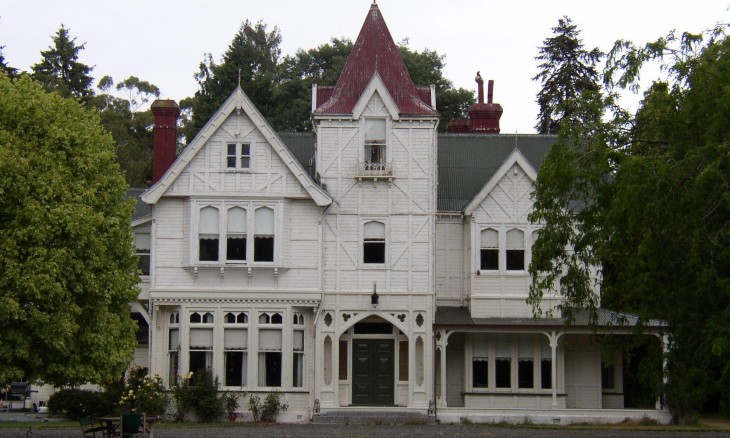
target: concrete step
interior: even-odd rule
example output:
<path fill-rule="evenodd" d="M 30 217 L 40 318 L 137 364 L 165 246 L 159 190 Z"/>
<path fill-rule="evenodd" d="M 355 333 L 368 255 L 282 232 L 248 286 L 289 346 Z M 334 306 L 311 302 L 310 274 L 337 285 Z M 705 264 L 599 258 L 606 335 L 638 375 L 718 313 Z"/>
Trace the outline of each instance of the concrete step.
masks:
<path fill-rule="evenodd" d="M 385 425 L 406 424 L 422 425 L 435 423 L 435 417 L 431 417 L 420 411 L 397 410 L 383 409 L 355 410 L 347 410 L 340 409 L 336 410 L 331 410 L 317 414 L 313 418 L 313 423 L 318 424 L 381 424 Z"/>

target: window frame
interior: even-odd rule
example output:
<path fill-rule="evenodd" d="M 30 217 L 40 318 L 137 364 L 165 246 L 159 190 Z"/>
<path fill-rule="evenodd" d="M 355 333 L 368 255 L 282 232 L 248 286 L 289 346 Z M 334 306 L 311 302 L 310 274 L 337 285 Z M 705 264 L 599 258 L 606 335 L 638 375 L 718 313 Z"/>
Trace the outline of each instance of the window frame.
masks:
<path fill-rule="evenodd" d="M 387 218 L 379 217 L 375 218 L 363 218 L 361 221 L 360 234 L 361 232 L 360 245 L 360 255 L 361 267 L 365 269 L 370 268 L 381 269 L 388 266 L 388 240 L 389 230 Z M 382 245 L 382 262 L 365 262 L 366 252 L 366 245 L 374 245 L 378 244 Z M 365 226 L 370 223 L 380 223 L 383 227 L 383 239 L 374 239 L 372 238 L 366 239 L 365 234 Z"/>
<path fill-rule="evenodd" d="M 151 231 L 149 230 L 134 232 L 135 249 L 135 253 L 139 260 L 138 265 L 138 269 L 140 273 L 140 277 L 149 277 L 151 270 Z M 142 248 L 140 243 L 144 242 L 144 238 L 141 236 L 147 236 L 146 241 L 148 248 Z M 146 272 L 144 271 L 146 266 Z"/>
<path fill-rule="evenodd" d="M 222 345 L 223 363 L 222 373 L 223 387 L 232 388 L 248 388 L 248 371 L 250 368 L 249 358 L 250 344 L 250 326 L 249 311 L 245 310 L 238 310 L 226 309 L 223 318 L 223 337 L 224 341 Z M 242 354 L 242 361 L 240 371 L 241 385 L 228 385 L 228 359 L 229 353 L 234 354 Z M 225 343 L 226 335 L 226 330 L 244 330 L 246 346 L 243 348 L 227 348 Z M 234 315 L 235 322 L 228 321 L 228 315 Z"/>
<path fill-rule="evenodd" d="M 187 333 L 187 356 L 188 360 L 187 364 L 188 372 L 195 372 L 196 370 L 191 369 L 192 357 L 193 353 L 204 353 L 205 367 L 209 369 L 215 374 L 216 360 L 215 356 L 216 348 L 216 312 L 212 309 L 189 309 L 187 313 L 187 325 L 186 329 Z M 193 330 L 210 330 L 212 340 L 210 348 L 193 348 L 191 341 Z M 195 315 L 200 316 L 200 321 L 193 321 Z"/>
<path fill-rule="evenodd" d="M 223 168 L 228 172 L 247 172 L 253 170 L 253 151 L 254 147 L 252 142 L 245 142 L 234 140 L 222 142 L 223 146 L 222 148 Z M 248 159 L 248 165 L 243 167 L 244 159 Z M 234 146 L 234 153 L 230 154 L 230 146 Z M 229 165 L 231 158 L 235 163 L 234 167 Z M 244 154 L 244 147 L 248 147 L 248 154 Z"/>
<path fill-rule="evenodd" d="M 529 266 L 532 261 L 532 248 L 535 242 L 536 238 L 542 227 L 531 224 L 502 222 L 504 223 L 477 223 L 473 225 L 473 260 L 474 270 L 471 274 L 482 275 L 493 275 L 522 276 L 529 275 L 528 270 Z M 487 250 L 494 250 L 494 248 L 483 246 L 482 239 L 482 232 L 490 229 L 496 231 L 498 235 L 497 265 L 499 269 L 488 269 L 482 268 L 482 251 Z M 514 249 L 508 248 L 508 244 L 507 233 L 514 230 L 518 231 L 522 233 L 523 249 Z M 522 251 L 522 269 L 508 269 L 508 255 L 510 251 Z"/>
<path fill-rule="evenodd" d="M 197 200 L 192 203 L 191 237 L 190 258 L 191 266 L 232 267 L 278 266 L 281 256 L 279 255 L 281 230 L 281 201 L 231 201 L 209 200 Z M 209 207 L 216 209 L 218 213 L 218 255 L 217 260 L 200 260 L 200 243 L 202 235 L 211 237 L 215 234 L 200 232 L 202 210 Z M 272 234 L 267 234 L 272 240 L 272 261 L 266 261 L 256 260 L 256 211 L 265 208 L 271 210 L 273 217 Z M 231 232 L 228 225 L 230 211 L 236 208 L 240 208 L 245 212 L 246 220 L 245 232 Z M 245 239 L 245 253 L 243 259 L 228 259 L 229 236 Z"/>
<path fill-rule="evenodd" d="M 257 327 L 257 388 L 263 388 L 280 389 L 285 387 L 285 352 L 289 351 L 284 342 L 285 325 L 287 311 L 283 310 L 261 310 L 256 313 L 258 326 Z M 262 350 L 261 346 L 261 335 L 263 331 L 278 331 L 281 344 L 279 350 L 271 349 Z M 271 353 L 278 353 L 279 361 L 279 385 L 267 385 L 268 379 L 268 361 Z M 274 322 L 274 316 L 281 317 L 280 322 Z M 260 322 L 263 315 L 269 316 L 264 322 Z M 262 374 L 262 364 L 264 367 L 264 374 Z"/>
<path fill-rule="evenodd" d="M 542 333 L 496 333 L 474 332 L 470 338 L 469 343 L 468 357 L 471 362 L 470 373 L 468 377 L 468 386 L 473 393 L 523 394 L 548 394 L 552 392 L 551 355 L 546 356 L 546 351 L 551 351 L 547 337 Z M 528 387 L 520 387 L 520 363 L 523 363 L 523 368 L 530 368 L 523 371 L 528 371 L 532 386 Z M 482 368 L 486 368 L 486 387 L 481 382 L 477 387 L 477 362 L 485 362 Z M 497 386 L 500 379 L 500 367 L 503 373 L 509 371 L 509 386 Z M 547 370 L 549 381 L 544 382 L 544 374 Z M 498 345 L 501 339 L 504 343 L 500 349 Z M 484 344 L 478 348 L 480 342 Z M 506 380 L 504 375 L 501 380 Z M 483 378 L 478 381 L 483 382 Z"/>

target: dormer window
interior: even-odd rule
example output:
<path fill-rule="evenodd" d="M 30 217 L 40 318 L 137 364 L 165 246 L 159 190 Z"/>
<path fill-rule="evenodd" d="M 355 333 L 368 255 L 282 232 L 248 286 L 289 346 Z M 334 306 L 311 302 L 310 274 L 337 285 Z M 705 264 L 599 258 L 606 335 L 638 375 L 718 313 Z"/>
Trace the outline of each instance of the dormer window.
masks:
<path fill-rule="evenodd" d="M 242 143 L 227 143 L 226 156 L 226 167 L 231 170 L 242 169 L 250 169 L 251 151 L 251 145 Z"/>
<path fill-rule="evenodd" d="M 364 141 L 363 158 L 358 169 L 359 177 L 371 177 L 392 176 L 392 166 L 387 162 L 386 149 L 386 119 L 382 118 L 369 118 L 364 120 Z"/>
<path fill-rule="evenodd" d="M 365 152 L 364 161 L 367 169 L 375 171 L 381 171 L 385 170 L 386 156 L 386 123 L 385 119 L 365 119 Z"/>

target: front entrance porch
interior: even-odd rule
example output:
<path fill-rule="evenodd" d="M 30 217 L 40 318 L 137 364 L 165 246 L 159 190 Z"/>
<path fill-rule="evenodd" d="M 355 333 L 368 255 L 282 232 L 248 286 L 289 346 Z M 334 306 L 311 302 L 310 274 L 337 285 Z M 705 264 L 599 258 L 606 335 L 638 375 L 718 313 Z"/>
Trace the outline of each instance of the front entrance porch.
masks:
<path fill-rule="evenodd" d="M 318 405 L 323 413 L 333 409 L 348 408 L 355 410 L 372 407 L 389 408 L 417 408 L 425 412 L 429 405 L 429 381 L 431 359 L 429 327 L 423 314 L 417 313 L 368 311 L 358 314 L 348 312 L 336 313 L 323 313 L 317 339 L 321 341 L 316 360 L 315 373 L 316 380 L 315 413 Z"/>

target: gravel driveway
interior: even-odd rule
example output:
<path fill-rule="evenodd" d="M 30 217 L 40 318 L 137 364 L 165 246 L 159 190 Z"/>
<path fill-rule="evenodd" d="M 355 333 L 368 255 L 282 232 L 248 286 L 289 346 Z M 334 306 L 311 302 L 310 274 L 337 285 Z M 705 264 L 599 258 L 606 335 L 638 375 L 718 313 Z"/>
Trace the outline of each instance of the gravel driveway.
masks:
<path fill-rule="evenodd" d="M 666 432 L 610 430 L 554 429 L 522 428 L 505 428 L 477 425 L 431 425 L 427 426 L 407 425 L 359 425 L 298 424 L 250 425 L 236 427 L 212 427 L 158 428 L 155 432 L 155 438 L 223 438 L 244 437 L 267 438 L 311 437 L 334 438 L 405 437 L 431 438 L 442 437 L 446 438 L 475 437 L 483 438 L 502 437 L 559 438 L 565 437 L 576 438 L 616 438 L 620 437 L 639 438 L 682 437 L 704 438 L 709 437 L 730 437 L 730 432 Z M 0 429 L 0 437 L 17 438 L 31 437 L 57 438 L 78 437 L 79 429 L 33 429 L 30 424 L 31 429 Z"/>

